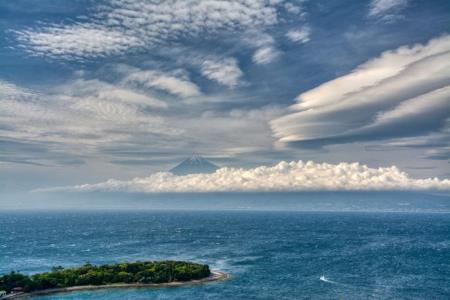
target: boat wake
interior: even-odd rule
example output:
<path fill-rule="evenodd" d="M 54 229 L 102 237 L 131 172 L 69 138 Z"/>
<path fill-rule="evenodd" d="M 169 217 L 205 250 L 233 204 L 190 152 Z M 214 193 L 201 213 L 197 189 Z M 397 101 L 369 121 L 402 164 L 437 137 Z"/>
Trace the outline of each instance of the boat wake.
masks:
<path fill-rule="evenodd" d="M 324 282 L 328 283 L 332 283 L 335 284 L 337 283 L 328 279 L 323 275 L 319 277 L 319 279 Z"/>

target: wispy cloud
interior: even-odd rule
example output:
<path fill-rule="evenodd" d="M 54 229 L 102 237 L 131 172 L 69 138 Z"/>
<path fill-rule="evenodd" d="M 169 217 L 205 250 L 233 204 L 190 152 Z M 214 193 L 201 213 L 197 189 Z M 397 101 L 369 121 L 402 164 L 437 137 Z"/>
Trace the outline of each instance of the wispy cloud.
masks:
<path fill-rule="evenodd" d="M 208 59 L 204 61 L 201 66 L 201 73 L 206 77 L 211 80 L 215 81 L 220 84 L 230 87 L 234 87 L 238 85 L 239 81 L 243 74 L 240 68 L 239 68 L 237 60 L 233 58 L 225 58 L 221 59 Z"/>
<path fill-rule="evenodd" d="M 303 26 L 303 27 L 299 29 L 295 29 L 289 30 L 286 34 L 287 38 L 293 42 L 302 44 L 310 41 L 311 29 L 309 26 Z"/>
<path fill-rule="evenodd" d="M 373 0 L 370 4 L 369 17 L 377 17 L 383 19 L 387 21 L 392 21 L 400 11 L 407 7 L 408 3 L 408 0 Z"/>
<path fill-rule="evenodd" d="M 170 73 L 152 70 L 145 70 L 129 67 L 122 67 L 121 72 L 126 74 L 121 82 L 127 85 L 141 86 L 146 88 L 162 90 L 174 95 L 182 97 L 192 97 L 201 95 L 200 88 L 196 84 L 192 82 L 185 76 L 178 76 Z"/>
<path fill-rule="evenodd" d="M 422 157 L 426 159 L 439 160 L 450 160 L 450 125 L 446 124 L 444 129 L 440 132 L 431 133 L 431 134 L 419 137 L 402 138 L 397 140 L 386 143 L 383 147 L 397 148 L 410 149 L 417 148 L 425 150 Z M 447 119 L 446 123 L 450 123 L 450 119 Z"/>
<path fill-rule="evenodd" d="M 22 47 L 27 52 L 33 55 L 46 56 L 55 58 L 74 59 L 90 58 L 121 53 L 129 49 L 143 45 L 141 40 L 135 36 L 130 35 L 125 32 L 106 27 L 106 26 L 94 24 L 77 24 L 73 25 L 68 25 L 60 27 L 54 25 L 41 29 L 28 29 L 16 32 L 18 41 L 22 43 Z"/>
<path fill-rule="evenodd" d="M 450 190 L 450 179 L 440 180 L 436 178 L 420 179 L 413 179 L 394 166 L 386 168 L 372 168 L 356 163 L 345 163 L 333 164 L 297 161 L 291 162 L 282 162 L 270 167 L 262 166 L 251 169 L 244 169 L 222 168 L 211 174 L 194 174 L 183 176 L 176 176 L 169 173 L 156 173 L 147 177 L 136 178 L 126 181 L 111 179 L 105 182 L 96 184 L 87 184 L 68 187 L 41 189 L 35 190 L 39 192 L 58 192 L 62 191 L 77 192 L 90 192 L 94 191 L 113 192 L 145 192 L 149 193 L 170 192 L 239 192 L 266 191 L 304 191 L 327 190 L 425 190 L 433 189 L 440 190 Z"/>
<path fill-rule="evenodd" d="M 53 93 L 42 95 L 22 89 L 16 85 L 0 83 L 2 98 L 0 102 L 0 135 L 2 139 L 19 140 L 23 142 L 36 143 L 45 148 L 51 147 L 72 152 L 81 147 L 88 151 L 86 147 L 113 141 L 121 140 L 127 135 L 126 131 L 135 134 L 142 132 L 149 134 L 163 133 L 167 135 L 172 131 L 165 125 L 161 118 L 144 110 L 161 110 L 167 107 L 166 103 L 162 101 L 129 89 L 117 87 L 101 81 L 78 79 L 53 89 Z"/>
<path fill-rule="evenodd" d="M 287 12 L 291 13 L 292 14 L 301 15 L 301 16 L 305 14 L 303 7 L 299 5 L 294 4 L 290 2 L 286 2 L 284 6 Z"/>
<path fill-rule="evenodd" d="M 280 56 L 281 52 L 277 48 L 277 44 L 273 36 L 267 33 L 260 30 L 253 30 L 251 31 L 247 31 L 244 36 L 243 39 L 245 46 L 255 49 L 252 56 L 252 61 L 257 64 L 262 65 L 270 63 L 276 60 Z"/>
<path fill-rule="evenodd" d="M 175 40 L 195 37 L 205 34 L 212 34 L 237 32 L 274 25 L 279 22 L 277 12 L 282 2 L 266 0 L 260 1 L 248 0 L 227 2 L 212 0 L 175 0 L 158 2 L 150 1 L 120 0 L 111 0 L 98 6 L 93 14 L 83 17 L 89 21 L 66 25 L 51 24 L 20 30 L 16 32 L 19 41 L 29 53 L 36 55 L 73 59 L 86 58 L 120 53 L 136 47 L 151 47 Z"/>
<path fill-rule="evenodd" d="M 10 83 L 0 81 L 0 142 L 0 161 L 11 163 L 21 161 L 30 163 L 69 162 L 69 158 L 84 157 L 96 160 L 122 164 L 131 163 L 137 159 L 143 160 L 142 153 L 164 153 L 164 160 L 171 161 L 193 151 L 203 151 L 208 154 L 232 157 L 250 149 L 257 151 L 271 147 L 272 139 L 268 121 L 284 112 L 282 107 L 272 106 L 249 109 L 231 109 L 218 111 L 213 109 L 205 109 L 205 103 L 199 106 L 185 101 L 167 101 L 155 96 L 148 90 L 132 86 L 130 82 L 122 80 L 131 74 L 142 71 L 125 67 L 111 75 L 121 74 L 113 83 L 95 79 L 86 79 L 90 74 L 82 75 L 38 93 Z M 116 149 L 111 152 L 104 149 Z M 179 110 L 184 112 L 181 116 Z M 146 157 L 148 165 L 150 160 Z M 184 78 L 181 74 L 178 78 Z"/>
<path fill-rule="evenodd" d="M 393 51 L 386 51 L 378 57 L 361 65 L 350 73 L 323 84 L 298 96 L 297 103 L 291 107 L 291 113 L 272 122 L 272 128 L 280 141 L 299 146 L 324 145 L 383 139 L 425 135 L 434 132 L 447 132 L 448 120 L 450 113 L 450 36 L 444 36 L 431 40 L 428 44 L 409 47 L 401 47 Z"/>
<path fill-rule="evenodd" d="M 279 55 L 281 53 L 272 46 L 266 46 L 268 47 L 263 47 L 256 50 L 252 57 L 253 61 L 257 64 L 267 64 L 273 62 Z"/>
<path fill-rule="evenodd" d="M 424 156 L 428 159 L 441 160 L 450 160 L 450 146 L 445 146 L 447 147 L 443 147 L 435 149 L 431 149 L 426 151 Z"/>

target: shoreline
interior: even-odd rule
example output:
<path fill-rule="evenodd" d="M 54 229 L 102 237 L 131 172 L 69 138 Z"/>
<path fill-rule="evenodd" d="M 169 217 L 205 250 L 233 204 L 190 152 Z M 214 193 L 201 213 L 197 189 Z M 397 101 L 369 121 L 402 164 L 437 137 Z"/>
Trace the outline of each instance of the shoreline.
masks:
<path fill-rule="evenodd" d="M 186 281 L 178 281 L 163 283 L 151 283 L 147 284 L 133 283 L 128 284 L 126 283 L 121 283 L 105 285 L 93 285 L 77 286 L 62 288 L 49 289 L 31 292 L 29 293 L 20 293 L 6 296 L 0 299 L 22 299 L 29 298 L 34 296 L 38 296 L 54 294 L 75 292 L 92 290 L 107 289 L 137 288 L 155 288 L 176 287 L 199 284 L 224 280 L 230 278 L 229 274 L 221 271 L 211 270 L 211 275 L 205 278 L 201 279 Z"/>

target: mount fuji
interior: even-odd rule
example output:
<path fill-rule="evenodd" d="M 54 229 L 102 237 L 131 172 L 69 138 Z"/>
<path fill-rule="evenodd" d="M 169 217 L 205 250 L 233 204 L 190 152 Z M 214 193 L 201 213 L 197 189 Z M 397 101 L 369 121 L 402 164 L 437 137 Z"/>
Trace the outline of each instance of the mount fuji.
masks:
<path fill-rule="evenodd" d="M 219 167 L 202 157 L 198 155 L 192 155 L 191 157 L 186 159 L 176 166 L 168 171 L 175 175 L 183 175 L 203 173 L 214 173 Z"/>

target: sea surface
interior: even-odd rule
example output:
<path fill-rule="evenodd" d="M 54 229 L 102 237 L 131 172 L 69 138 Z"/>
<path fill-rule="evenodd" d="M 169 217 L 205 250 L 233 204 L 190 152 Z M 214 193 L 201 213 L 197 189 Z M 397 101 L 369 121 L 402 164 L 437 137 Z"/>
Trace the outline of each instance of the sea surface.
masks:
<path fill-rule="evenodd" d="M 212 268 L 231 273 L 231 279 L 220 282 L 178 288 L 99 290 L 39 297 L 34 299 L 264 299 L 450 299 L 450 213 L 407 213 L 319 212 L 195 211 L 60 211 L 46 212 L 14 211 L 0 212 L 0 274 L 14 270 L 27 273 L 47 271 L 53 266 L 78 266 L 86 262 L 98 264 L 126 261 L 171 259 L 195 261 L 209 264 Z"/>

